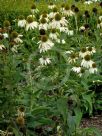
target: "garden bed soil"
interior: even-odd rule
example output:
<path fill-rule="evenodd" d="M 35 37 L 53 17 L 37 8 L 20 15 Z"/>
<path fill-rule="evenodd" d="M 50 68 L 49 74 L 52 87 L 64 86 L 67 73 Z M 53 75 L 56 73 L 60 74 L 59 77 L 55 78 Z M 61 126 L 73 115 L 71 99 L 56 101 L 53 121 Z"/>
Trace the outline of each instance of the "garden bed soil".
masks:
<path fill-rule="evenodd" d="M 94 127 L 98 128 L 102 133 L 102 115 L 96 115 L 98 116 L 87 118 L 83 118 L 82 121 L 81 126 L 82 128 L 89 127 Z"/>

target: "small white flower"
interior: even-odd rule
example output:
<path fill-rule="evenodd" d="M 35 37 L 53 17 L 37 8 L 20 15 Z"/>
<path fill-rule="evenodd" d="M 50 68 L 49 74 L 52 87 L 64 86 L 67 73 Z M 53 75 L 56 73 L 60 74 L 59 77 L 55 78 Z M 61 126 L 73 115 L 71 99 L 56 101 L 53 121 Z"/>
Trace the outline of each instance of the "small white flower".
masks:
<path fill-rule="evenodd" d="M 52 3 L 49 5 L 48 4 L 48 8 L 51 9 L 55 8 L 57 6 Z"/>
<path fill-rule="evenodd" d="M 40 51 L 40 53 L 43 52 L 45 52 L 51 49 L 54 45 L 54 43 L 50 40 L 46 37 L 48 36 L 42 36 L 41 41 L 38 42 Z"/>
<path fill-rule="evenodd" d="M 91 68 L 90 66 L 89 73 L 93 74 L 96 73 L 97 73 L 98 70 L 96 66 L 96 63 L 93 62 Z"/>
<path fill-rule="evenodd" d="M 3 44 L 0 44 L 0 50 L 2 50 L 6 48 Z"/>
<path fill-rule="evenodd" d="M 19 45 L 14 45 L 11 49 L 11 51 L 17 53 L 18 51 L 18 49 Z"/>
<path fill-rule="evenodd" d="M 65 51 L 65 54 L 70 54 L 74 51 L 71 50 L 69 51 Z"/>
<path fill-rule="evenodd" d="M 81 67 L 80 70 L 80 72 L 78 74 L 79 77 L 83 77 L 81 76 L 85 73 L 85 69 Z"/>
<path fill-rule="evenodd" d="M 37 9 L 35 4 L 34 3 L 31 7 L 31 10 L 32 14 L 37 13 L 40 11 Z"/>
<path fill-rule="evenodd" d="M 62 14 L 69 17 L 70 16 L 74 16 L 75 14 L 72 10 L 68 9 L 70 10 L 63 10 Z"/>
<path fill-rule="evenodd" d="M 42 24 L 39 24 L 39 30 L 42 29 L 47 30 L 48 28 L 48 24 L 46 23 Z"/>
<path fill-rule="evenodd" d="M 57 40 L 58 38 L 58 37 L 56 33 L 51 33 L 49 34 L 49 38 L 51 38 L 53 40 Z"/>
<path fill-rule="evenodd" d="M 89 69 L 89 73 L 93 74 L 96 73 L 97 73 L 98 69 L 97 71 L 97 68 L 91 68 Z"/>
<path fill-rule="evenodd" d="M 43 58 L 43 57 L 39 59 L 41 65 L 47 65 L 51 63 L 51 58 L 46 57 L 48 58 Z"/>
<path fill-rule="evenodd" d="M 93 62 L 90 57 L 90 55 L 86 55 L 82 60 L 81 65 L 82 67 L 89 68 L 92 66 Z"/>
<path fill-rule="evenodd" d="M 16 38 L 14 38 L 14 42 L 19 43 L 23 43 L 23 41 L 18 37 Z"/>
<path fill-rule="evenodd" d="M 99 20 L 102 21 L 102 16 L 99 16 Z"/>
<path fill-rule="evenodd" d="M 91 55 L 95 53 L 96 53 L 96 51 L 95 47 L 86 47 L 87 51 L 87 54 Z"/>
<path fill-rule="evenodd" d="M 83 58 L 87 55 L 88 55 L 88 53 L 86 49 L 87 48 L 82 48 L 80 52 L 79 51 L 79 55 L 82 59 Z"/>
<path fill-rule="evenodd" d="M 80 73 L 81 69 L 81 67 L 73 67 L 72 70 L 73 71 L 77 73 Z"/>
<path fill-rule="evenodd" d="M 32 30 L 38 27 L 38 23 L 35 21 L 31 23 L 27 23 L 26 26 L 26 31 L 31 30 Z"/>
<path fill-rule="evenodd" d="M 68 22 L 65 18 L 66 17 L 62 17 L 60 21 L 61 26 L 66 26 L 67 28 Z"/>
<path fill-rule="evenodd" d="M 85 1 L 84 4 L 87 4 L 89 5 L 94 2 L 91 1 Z"/>
<path fill-rule="evenodd" d="M 31 9 L 31 12 L 32 14 L 37 13 L 40 11 L 36 8 L 37 9 Z"/>
<path fill-rule="evenodd" d="M 74 32 L 73 30 L 68 30 L 68 35 L 73 36 Z"/>
<path fill-rule="evenodd" d="M 7 33 L 3 33 L 4 39 L 8 38 L 9 37 Z"/>
<path fill-rule="evenodd" d="M 69 57 L 68 60 L 69 63 L 75 63 L 78 58 L 78 56 L 74 53 L 72 52 Z"/>
<path fill-rule="evenodd" d="M 26 31 L 31 30 L 32 30 L 38 27 L 38 22 L 34 21 L 34 17 L 30 16 L 28 16 L 27 19 L 26 27 Z"/>
<path fill-rule="evenodd" d="M 62 39 L 62 44 L 65 44 L 66 43 L 64 39 Z"/>
<path fill-rule="evenodd" d="M 49 39 L 50 37 L 53 41 L 54 40 L 59 43 L 60 39 L 58 39 L 59 35 L 59 33 L 57 33 L 55 29 L 52 29 L 52 31 L 49 35 Z"/>
<path fill-rule="evenodd" d="M 48 14 L 44 13 L 46 14 L 42 14 L 40 17 L 39 21 L 40 21 L 44 18 L 46 21 L 47 23 L 49 21 Z"/>
<path fill-rule="evenodd" d="M 49 28 L 51 28 L 54 29 L 52 28 L 60 29 L 61 26 L 60 21 L 53 20 L 49 25 Z"/>
<path fill-rule="evenodd" d="M 65 32 L 67 34 L 69 30 L 68 29 L 67 27 L 62 27 L 62 26 L 59 28 L 60 32 Z"/>
<path fill-rule="evenodd" d="M 20 37 L 24 36 L 22 35 L 18 35 L 17 37 L 13 39 L 15 43 L 16 41 L 17 45 L 19 43 L 23 43 L 22 39 Z"/>
<path fill-rule="evenodd" d="M 48 28 L 48 24 L 45 18 L 43 18 L 40 20 L 39 29 L 42 29 L 47 30 Z"/>
<path fill-rule="evenodd" d="M 49 18 L 52 19 L 54 18 L 57 13 L 55 12 L 50 12 L 48 15 Z"/>
<path fill-rule="evenodd" d="M 24 28 L 26 25 L 26 20 L 24 19 L 20 20 L 18 20 L 18 27 Z"/>
<path fill-rule="evenodd" d="M 102 22 L 98 24 L 97 23 L 97 28 L 100 28 L 98 29 L 102 28 Z"/>
<path fill-rule="evenodd" d="M 51 23 L 49 24 L 50 28 L 53 28 L 60 29 L 60 27 L 67 26 L 68 22 L 64 17 L 60 17 L 62 16 L 58 13 L 57 13 Z"/>
<path fill-rule="evenodd" d="M 84 31 L 85 29 L 84 25 L 83 27 L 82 25 L 79 29 L 79 31 Z"/>

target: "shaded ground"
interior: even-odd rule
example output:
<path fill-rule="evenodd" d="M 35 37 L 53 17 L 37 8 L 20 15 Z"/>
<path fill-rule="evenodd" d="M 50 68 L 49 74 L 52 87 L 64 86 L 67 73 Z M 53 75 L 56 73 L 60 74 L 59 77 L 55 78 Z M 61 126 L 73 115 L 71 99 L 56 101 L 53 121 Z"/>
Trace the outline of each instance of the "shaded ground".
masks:
<path fill-rule="evenodd" d="M 95 127 L 101 130 L 102 133 L 102 115 L 100 115 L 98 116 L 87 118 L 83 118 L 82 121 L 81 125 L 83 128 L 88 127 Z"/>

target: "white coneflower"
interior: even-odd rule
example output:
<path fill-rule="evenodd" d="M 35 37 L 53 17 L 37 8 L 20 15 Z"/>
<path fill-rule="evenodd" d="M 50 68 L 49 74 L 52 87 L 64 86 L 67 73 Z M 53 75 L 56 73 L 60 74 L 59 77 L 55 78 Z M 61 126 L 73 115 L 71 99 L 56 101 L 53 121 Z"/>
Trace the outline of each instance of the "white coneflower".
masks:
<path fill-rule="evenodd" d="M 18 36 L 17 38 L 14 38 L 14 42 L 19 43 L 23 43 L 23 42 L 19 35 Z"/>
<path fill-rule="evenodd" d="M 91 59 L 90 55 L 86 55 L 82 60 L 81 65 L 82 67 L 89 68 L 92 66 L 93 62 Z"/>
<path fill-rule="evenodd" d="M 84 4 L 87 4 L 89 5 L 94 2 L 91 1 L 85 1 Z"/>
<path fill-rule="evenodd" d="M 60 33 L 56 32 L 56 29 L 52 29 L 50 35 L 49 33 L 49 38 L 52 38 L 50 39 L 57 41 L 55 42 L 59 42 L 58 36 L 59 38 L 59 34 Z"/>
<path fill-rule="evenodd" d="M 21 45 L 13 45 L 13 48 L 12 46 L 11 51 L 17 53 L 18 51 L 18 47 Z"/>
<path fill-rule="evenodd" d="M 40 53 L 43 52 L 45 52 L 51 49 L 54 45 L 54 43 L 50 40 L 48 39 L 46 35 L 44 35 L 41 37 L 41 41 L 38 42 L 40 51 Z"/>
<path fill-rule="evenodd" d="M 69 63 L 75 63 L 78 58 L 77 54 L 76 54 L 72 52 L 69 57 L 68 60 Z"/>
<path fill-rule="evenodd" d="M 49 21 L 48 14 L 47 13 L 43 13 L 40 17 L 40 22 L 43 17 L 46 21 L 47 23 Z"/>
<path fill-rule="evenodd" d="M 26 31 L 31 30 L 32 30 L 38 27 L 38 22 L 34 21 L 34 18 L 29 16 L 27 17 L 26 30 Z"/>
<path fill-rule="evenodd" d="M 80 73 L 81 69 L 81 67 L 74 66 L 72 69 L 72 71 L 77 72 L 75 73 Z"/>
<path fill-rule="evenodd" d="M 87 51 L 87 54 L 91 55 L 92 54 L 96 53 L 96 51 L 95 47 L 86 47 Z"/>
<path fill-rule="evenodd" d="M 96 63 L 92 63 L 92 67 L 89 69 L 89 73 L 94 74 L 95 72 L 96 74 L 98 70 L 96 66 Z"/>
<path fill-rule="evenodd" d="M 65 54 L 69 54 L 73 53 L 73 50 L 69 50 L 71 51 L 65 51 Z"/>
<path fill-rule="evenodd" d="M 56 14 L 55 17 L 50 24 L 50 27 L 53 28 L 60 29 L 61 25 L 61 21 L 60 23 L 61 19 L 61 15 L 60 14 Z"/>
<path fill-rule="evenodd" d="M 56 7 L 57 6 L 52 3 L 51 2 L 48 6 L 49 9 L 52 9 Z"/>
<path fill-rule="evenodd" d="M 48 57 L 44 58 L 43 57 L 39 59 L 41 65 L 47 65 L 51 63 L 51 58 Z"/>
<path fill-rule="evenodd" d="M 65 4 L 64 2 L 61 6 L 60 11 L 63 12 L 65 8 Z"/>
<path fill-rule="evenodd" d="M 22 39 L 19 37 L 22 37 L 22 35 L 20 35 L 15 31 L 14 30 L 11 34 L 11 38 L 12 38 L 14 42 L 18 44 L 19 43 L 23 43 Z"/>
<path fill-rule="evenodd" d="M 60 32 L 63 32 L 67 34 L 69 30 L 68 31 L 68 27 L 62 27 L 62 26 L 59 28 Z"/>
<path fill-rule="evenodd" d="M 32 14 L 37 13 L 40 11 L 37 9 L 35 4 L 34 3 L 31 7 L 31 10 Z"/>
<path fill-rule="evenodd" d="M 45 18 L 43 18 L 40 20 L 39 29 L 42 29 L 47 30 L 48 28 L 48 24 Z"/>
<path fill-rule="evenodd" d="M 79 31 L 85 31 L 85 27 L 83 26 L 82 25 L 79 29 Z"/>
<path fill-rule="evenodd" d="M 85 73 L 85 69 L 81 67 L 80 72 L 78 74 L 79 77 L 83 77 L 81 76 Z"/>
<path fill-rule="evenodd" d="M 6 48 L 3 44 L 0 44 L 0 50 L 2 50 Z"/>
<path fill-rule="evenodd" d="M 66 5 L 62 13 L 63 15 L 68 16 L 72 16 L 76 14 L 70 9 L 68 5 Z"/>
<path fill-rule="evenodd" d="M 57 8 L 56 7 L 52 9 L 54 10 L 48 14 L 49 19 L 53 19 L 57 13 L 59 13 Z"/>
<path fill-rule="evenodd" d="M 99 20 L 102 21 L 102 16 L 99 16 Z"/>
<path fill-rule="evenodd" d="M 26 26 L 26 19 L 25 21 L 24 16 L 20 16 L 18 20 L 18 27 L 21 27 L 22 28 Z"/>
<path fill-rule="evenodd" d="M 98 24 L 97 23 L 97 28 L 100 28 L 98 29 L 102 28 L 102 22 Z"/>
<path fill-rule="evenodd" d="M 66 17 L 62 17 L 60 21 L 61 26 L 63 26 L 67 27 L 68 23 L 68 21 L 64 18 Z"/>
<path fill-rule="evenodd" d="M 68 30 L 67 34 L 70 36 L 73 36 L 74 35 L 74 31 L 72 30 Z"/>
<path fill-rule="evenodd" d="M 87 48 L 82 48 L 80 52 L 79 51 L 79 56 L 82 58 L 84 58 L 88 53 L 86 49 Z"/>
<path fill-rule="evenodd" d="M 9 37 L 9 36 L 7 33 L 3 33 L 4 40 L 5 39 Z"/>
<path fill-rule="evenodd" d="M 62 39 L 61 43 L 62 41 L 62 44 L 65 44 L 66 43 L 64 39 Z"/>

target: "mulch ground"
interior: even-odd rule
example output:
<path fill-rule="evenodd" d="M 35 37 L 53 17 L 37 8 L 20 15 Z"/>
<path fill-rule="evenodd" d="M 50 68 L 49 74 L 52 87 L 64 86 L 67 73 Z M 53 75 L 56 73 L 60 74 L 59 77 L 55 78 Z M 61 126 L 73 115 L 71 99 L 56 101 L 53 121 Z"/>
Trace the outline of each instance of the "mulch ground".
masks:
<path fill-rule="evenodd" d="M 94 127 L 98 128 L 102 133 L 102 115 L 96 115 L 98 116 L 87 118 L 83 118 L 82 121 L 81 126 L 82 128 L 89 127 Z"/>

